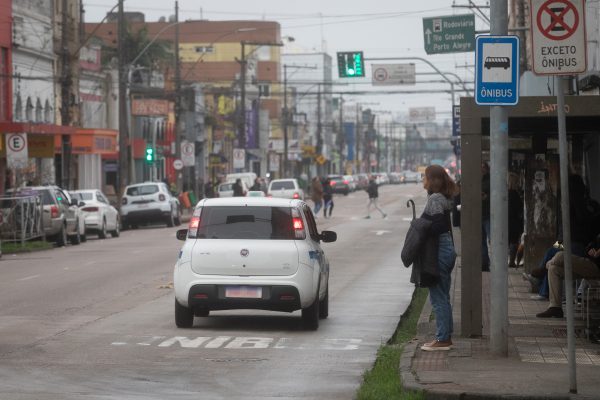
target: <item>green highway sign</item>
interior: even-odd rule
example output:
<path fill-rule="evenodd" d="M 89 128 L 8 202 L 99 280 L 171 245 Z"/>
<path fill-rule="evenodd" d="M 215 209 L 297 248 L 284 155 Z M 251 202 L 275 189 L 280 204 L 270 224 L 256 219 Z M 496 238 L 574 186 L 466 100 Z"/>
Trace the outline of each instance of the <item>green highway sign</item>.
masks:
<path fill-rule="evenodd" d="M 462 15 L 458 15 L 427 18 L 423 18 L 424 42 L 424 47 L 427 54 L 436 54 L 474 51 L 475 47 L 475 21 L 474 14 L 466 14 Z"/>

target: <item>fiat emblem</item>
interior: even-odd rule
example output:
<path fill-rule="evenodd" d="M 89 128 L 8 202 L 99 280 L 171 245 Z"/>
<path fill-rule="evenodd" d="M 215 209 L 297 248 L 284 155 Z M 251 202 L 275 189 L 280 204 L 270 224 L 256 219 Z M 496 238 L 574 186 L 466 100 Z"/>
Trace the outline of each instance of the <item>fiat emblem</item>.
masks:
<path fill-rule="evenodd" d="M 240 252 L 241 256 L 246 257 L 249 255 L 249 250 L 247 249 L 242 249 Z"/>

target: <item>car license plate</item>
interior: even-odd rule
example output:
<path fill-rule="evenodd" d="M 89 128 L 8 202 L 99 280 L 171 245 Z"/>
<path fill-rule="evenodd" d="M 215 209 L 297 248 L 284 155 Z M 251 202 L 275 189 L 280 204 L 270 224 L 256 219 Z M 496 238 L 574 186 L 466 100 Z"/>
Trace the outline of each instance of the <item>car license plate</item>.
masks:
<path fill-rule="evenodd" d="M 138 204 L 137 208 L 148 208 L 148 204 L 146 203 L 141 203 L 143 204 Z"/>
<path fill-rule="evenodd" d="M 225 289 L 225 296 L 229 298 L 262 298 L 262 287 L 240 286 L 227 286 Z"/>

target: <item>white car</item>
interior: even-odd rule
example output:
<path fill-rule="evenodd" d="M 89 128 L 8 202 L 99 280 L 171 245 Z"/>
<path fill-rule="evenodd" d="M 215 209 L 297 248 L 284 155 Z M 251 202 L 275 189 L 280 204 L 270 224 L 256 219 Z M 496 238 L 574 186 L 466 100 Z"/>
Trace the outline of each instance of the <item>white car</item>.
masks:
<path fill-rule="evenodd" d="M 267 196 L 280 198 L 293 199 L 297 199 L 304 200 L 304 193 L 303 189 L 301 189 L 297 179 L 275 179 L 270 182 L 268 187 Z"/>
<path fill-rule="evenodd" d="M 235 181 L 230 181 L 232 182 L 228 182 L 220 183 L 217 188 L 217 197 L 224 198 L 229 197 L 233 197 L 233 186 L 235 185 Z M 241 180 L 243 188 L 246 193 L 248 192 L 248 188 L 245 182 Z"/>
<path fill-rule="evenodd" d="M 207 317 L 212 310 L 245 309 L 256 309 L 290 312 L 302 309 L 302 321 L 308 329 L 318 330 L 319 320 L 328 316 L 328 293 L 329 263 L 321 247 L 321 242 L 334 242 L 337 238 L 336 232 L 324 231 L 319 233 L 310 207 L 304 201 L 274 198 L 237 197 L 224 199 L 202 199 L 193 212 L 188 228 L 177 231 L 177 238 L 185 241 L 174 269 L 175 319 L 177 327 L 192 327 L 194 316 Z"/>
<path fill-rule="evenodd" d="M 136 227 L 140 224 L 163 222 L 169 227 L 181 224 L 181 213 L 179 200 L 173 196 L 164 182 L 145 182 L 127 186 L 121 201 L 120 217 L 123 228 Z"/>
<path fill-rule="evenodd" d="M 71 196 L 79 201 L 79 208 L 82 213 L 84 220 L 86 234 L 91 233 L 97 234 L 100 239 L 105 239 L 110 231 L 111 237 L 118 237 L 120 234 L 120 221 L 118 212 L 109 202 L 105 195 L 100 190 L 79 190 L 70 192 Z"/>

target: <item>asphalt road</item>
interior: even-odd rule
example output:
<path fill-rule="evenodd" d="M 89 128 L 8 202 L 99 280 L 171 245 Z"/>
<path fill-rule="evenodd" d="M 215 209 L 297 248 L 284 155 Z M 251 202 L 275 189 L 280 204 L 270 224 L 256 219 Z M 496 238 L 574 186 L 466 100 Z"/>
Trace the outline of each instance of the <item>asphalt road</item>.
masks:
<path fill-rule="evenodd" d="M 121 237 L 102 240 L 91 238 L 85 244 L 23 255 L 4 255 L 0 262 L 0 399 L 65 399 L 352 399 L 362 381 L 362 374 L 373 365 L 379 346 L 391 337 L 412 296 L 413 285 L 409 283 L 410 270 L 401 266 L 400 251 L 412 212 L 405 204 L 410 197 L 415 199 L 418 210 L 422 210 L 425 194 L 421 185 L 407 184 L 380 187 L 380 203 L 388 215 L 386 220 L 376 211 L 366 220 L 366 192 L 356 192 L 346 196 L 336 196 L 333 219 L 318 219 L 319 229 L 331 229 L 338 233 L 338 242 L 322 245 L 331 263 L 329 319 L 322 320 L 318 332 L 302 330 L 299 311 L 292 314 L 249 310 L 212 312 L 209 318 L 197 318 L 192 329 L 176 329 L 173 314 L 172 269 L 182 243 L 175 239 L 176 228 L 155 227 L 122 232 Z"/>

